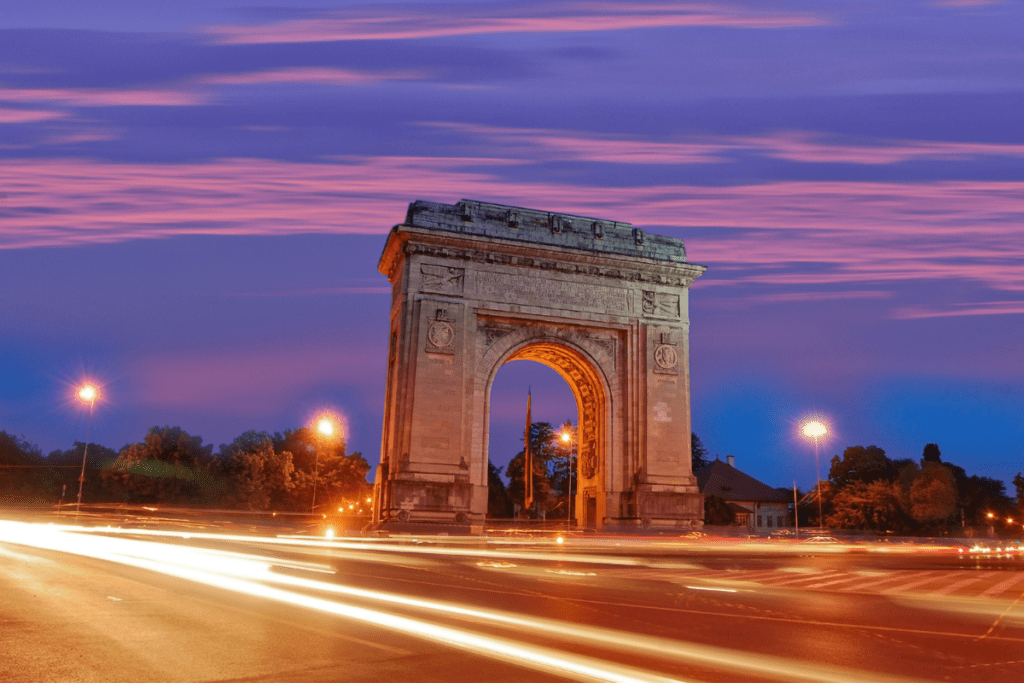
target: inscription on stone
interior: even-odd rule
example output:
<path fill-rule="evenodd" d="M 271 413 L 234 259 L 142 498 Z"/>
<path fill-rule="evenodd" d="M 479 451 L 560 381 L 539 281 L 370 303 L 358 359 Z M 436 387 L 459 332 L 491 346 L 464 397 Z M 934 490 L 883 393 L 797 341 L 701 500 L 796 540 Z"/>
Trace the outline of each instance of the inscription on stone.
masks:
<path fill-rule="evenodd" d="M 604 286 L 549 280 L 533 277 L 496 273 L 485 273 L 477 278 L 477 294 L 480 298 L 519 304 L 537 305 L 578 310 L 597 310 L 608 313 L 623 315 L 629 315 L 629 302 L 627 290 Z"/>

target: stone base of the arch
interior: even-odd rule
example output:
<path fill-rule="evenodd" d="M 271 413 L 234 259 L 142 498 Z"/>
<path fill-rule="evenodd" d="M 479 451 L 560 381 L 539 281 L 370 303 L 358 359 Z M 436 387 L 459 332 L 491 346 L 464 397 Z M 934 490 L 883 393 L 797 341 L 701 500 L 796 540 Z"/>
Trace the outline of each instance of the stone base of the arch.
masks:
<path fill-rule="evenodd" d="M 465 475 L 440 475 L 436 473 L 400 472 L 389 481 L 380 481 L 381 472 L 378 468 L 378 479 L 375 483 L 375 493 L 382 503 L 375 529 L 398 532 L 431 533 L 483 534 L 487 495 L 487 486 L 474 486 Z"/>
<path fill-rule="evenodd" d="M 632 493 L 633 501 L 632 507 L 636 510 L 636 521 L 644 528 L 672 527 L 684 529 L 699 529 L 703 527 L 703 498 L 696 486 L 673 486 L 642 484 Z"/>

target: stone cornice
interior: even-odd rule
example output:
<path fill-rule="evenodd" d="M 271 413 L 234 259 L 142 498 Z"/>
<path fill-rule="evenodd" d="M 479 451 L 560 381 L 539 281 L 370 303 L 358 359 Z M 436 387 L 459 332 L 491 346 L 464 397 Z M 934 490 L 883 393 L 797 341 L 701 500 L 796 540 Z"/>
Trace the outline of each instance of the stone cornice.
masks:
<path fill-rule="evenodd" d="M 546 245 L 531 246 L 492 238 L 446 234 L 442 236 L 420 228 L 400 224 L 392 229 L 379 263 L 379 270 L 393 283 L 399 265 L 406 256 L 420 255 L 490 264 L 507 265 L 549 271 L 674 287 L 687 287 L 706 270 L 706 266 L 688 263 L 673 263 L 642 258 L 554 248 Z"/>

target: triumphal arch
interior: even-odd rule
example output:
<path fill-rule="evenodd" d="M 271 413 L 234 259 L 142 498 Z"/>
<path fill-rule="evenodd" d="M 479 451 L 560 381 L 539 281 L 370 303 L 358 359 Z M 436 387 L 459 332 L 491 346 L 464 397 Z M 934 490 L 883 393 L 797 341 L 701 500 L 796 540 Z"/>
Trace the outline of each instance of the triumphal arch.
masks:
<path fill-rule="evenodd" d="M 578 407 L 577 523 L 598 528 L 628 525 L 700 527 L 704 508 L 691 468 L 688 330 L 688 290 L 706 267 L 687 263 L 683 241 L 649 234 L 626 223 L 464 200 L 452 205 L 421 201 L 410 204 L 405 221 L 391 230 L 378 267 L 393 285 L 381 462 L 376 473 L 374 515 L 377 524 L 443 523 L 482 528 L 488 500 L 488 434 L 490 391 L 498 369 L 510 360 L 535 360 L 556 370 L 572 388 Z"/>

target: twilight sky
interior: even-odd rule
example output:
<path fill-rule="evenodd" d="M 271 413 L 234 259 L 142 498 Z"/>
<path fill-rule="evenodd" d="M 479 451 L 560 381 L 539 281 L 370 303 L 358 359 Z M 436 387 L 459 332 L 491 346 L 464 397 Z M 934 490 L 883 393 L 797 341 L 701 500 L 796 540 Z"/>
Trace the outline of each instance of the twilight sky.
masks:
<path fill-rule="evenodd" d="M 250 429 L 277 431 L 300 426 L 324 406 L 346 416 L 350 448 L 379 461 L 390 287 L 375 268 L 387 233 L 416 198 L 451 203 L 467 198 L 630 222 L 646 231 L 685 239 L 689 260 L 709 266 L 690 293 L 693 423 L 711 453 L 736 454 L 738 467 L 772 485 L 814 483 L 813 447 L 796 435 L 800 419 L 817 412 L 833 425 L 821 461 L 851 445 L 879 445 L 893 458 L 918 457 L 928 441 L 969 472 L 1007 480 L 1024 468 L 1024 12 L 1021 2 L 990 0 L 779 2 L 394 2 L 310 4 L 184 0 L 154 8 L 132 1 L 38 0 L 6 7 L 0 21 L 0 428 L 53 451 L 85 438 L 86 414 L 72 398 L 75 384 L 87 376 L 103 384 L 105 397 L 96 407 L 90 440 L 115 448 L 141 439 L 150 426 L 177 425 L 217 446 Z M 491 457 L 502 465 L 520 448 L 526 387 L 533 385 L 535 421 L 576 419 L 569 388 L 544 366 L 519 361 L 503 368 L 494 384 Z"/>

